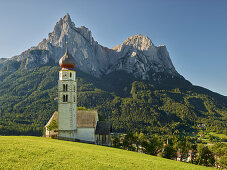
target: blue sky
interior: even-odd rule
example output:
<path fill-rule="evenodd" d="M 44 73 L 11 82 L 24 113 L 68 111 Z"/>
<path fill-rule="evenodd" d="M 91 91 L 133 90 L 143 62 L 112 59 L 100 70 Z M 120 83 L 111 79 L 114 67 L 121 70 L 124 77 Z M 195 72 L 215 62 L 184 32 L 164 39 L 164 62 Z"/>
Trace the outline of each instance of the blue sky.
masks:
<path fill-rule="evenodd" d="M 48 33 L 52 31 L 56 22 L 68 12 L 77 27 L 83 25 L 89 28 L 92 32 L 94 39 L 102 45 L 110 48 L 121 43 L 128 37 L 137 34 L 147 35 L 155 45 L 166 45 L 172 60 L 178 72 L 195 85 L 198 85 L 227 96 L 227 5 L 227 0 L 154 0 L 116 0 L 112 1 L 100 0 L 41 0 L 37 1 L 33 0 L 0 1 L 0 57 L 11 57 L 19 54 L 30 47 L 38 44 L 43 38 L 47 38 Z"/>

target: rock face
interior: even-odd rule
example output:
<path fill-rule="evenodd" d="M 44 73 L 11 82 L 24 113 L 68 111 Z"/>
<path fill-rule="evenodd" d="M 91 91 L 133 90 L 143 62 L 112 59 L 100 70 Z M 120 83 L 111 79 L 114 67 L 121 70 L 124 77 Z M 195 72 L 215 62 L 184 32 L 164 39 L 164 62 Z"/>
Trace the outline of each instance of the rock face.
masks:
<path fill-rule="evenodd" d="M 137 77 L 139 77 L 145 80 L 145 79 L 149 79 L 149 77 L 151 77 L 155 78 L 155 73 L 165 73 L 174 76 L 180 76 L 175 69 L 172 63 L 168 52 L 166 48 L 166 46 L 161 45 L 163 46 L 156 47 L 147 36 L 137 35 L 127 38 L 124 43 L 117 46 L 111 49 L 116 53 L 118 60 L 108 71 L 109 72 L 113 71 L 114 70 L 125 70 L 130 73 L 132 73 Z"/>
<path fill-rule="evenodd" d="M 26 60 L 26 69 L 37 67 L 44 65 L 57 65 L 60 58 L 64 55 L 66 48 L 66 43 L 68 40 L 69 46 L 69 52 L 74 58 L 76 62 L 75 67 L 80 70 L 97 77 L 99 77 L 117 70 L 124 70 L 134 75 L 134 76 L 145 80 L 150 79 L 159 80 L 158 76 L 161 72 L 171 77 L 181 77 L 174 68 L 165 45 L 156 47 L 147 36 L 137 35 L 130 37 L 121 44 L 111 49 L 99 45 L 93 38 L 90 30 L 83 26 L 77 28 L 71 20 L 69 14 L 67 14 L 57 22 L 52 33 L 49 33 L 48 38 L 39 43 L 38 46 L 31 48 L 20 55 L 13 57 L 8 60 L 14 60 L 21 61 Z"/>

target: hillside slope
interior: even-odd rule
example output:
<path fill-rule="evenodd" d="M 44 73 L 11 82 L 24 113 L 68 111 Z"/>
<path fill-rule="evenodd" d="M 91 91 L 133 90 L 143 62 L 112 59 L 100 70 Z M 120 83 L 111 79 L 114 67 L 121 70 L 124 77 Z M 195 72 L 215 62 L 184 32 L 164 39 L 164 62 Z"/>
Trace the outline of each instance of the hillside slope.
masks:
<path fill-rule="evenodd" d="M 113 124 L 113 132 L 141 131 L 148 134 L 156 133 L 173 133 L 176 129 L 182 132 L 183 130 L 188 131 L 196 130 L 198 123 L 205 123 L 209 129 L 223 133 L 226 128 L 227 112 L 227 101 L 225 97 L 200 87 L 193 86 L 185 80 L 179 79 L 171 80 L 160 83 L 144 81 L 140 81 L 129 74 L 124 72 L 116 72 L 100 79 L 94 77 L 77 70 L 78 92 L 78 106 L 81 106 L 94 109 L 98 109 L 98 112 L 106 119 L 110 120 Z M 43 67 L 26 70 L 21 69 L 7 76 L 0 84 L 0 135 L 30 135 L 41 136 L 43 127 L 57 108 L 57 83 L 59 66 L 43 66 Z M 0 72 L 0 75 L 5 72 Z"/>
<path fill-rule="evenodd" d="M 199 170 L 212 169 L 206 167 L 194 165 L 192 164 L 179 162 L 158 157 L 118 149 L 88 144 L 56 140 L 51 139 L 47 138 L 31 137 L 13 137 L 4 137 L 0 136 L 0 169 L 147 169 L 158 170 L 163 169 L 167 170 L 176 169 L 182 170 L 183 169 L 194 169 L 192 170 L 201 169 Z"/>

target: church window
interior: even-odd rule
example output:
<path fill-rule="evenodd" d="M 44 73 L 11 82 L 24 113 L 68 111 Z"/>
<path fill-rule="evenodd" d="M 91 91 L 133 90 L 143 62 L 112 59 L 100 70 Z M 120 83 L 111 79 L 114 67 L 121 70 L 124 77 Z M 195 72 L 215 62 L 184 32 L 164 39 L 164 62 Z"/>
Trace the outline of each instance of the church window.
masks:
<path fill-rule="evenodd" d="M 67 84 L 63 84 L 63 89 L 64 93 L 66 90 L 67 92 L 68 86 Z"/>
<path fill-rule="evenodd" d="M 67 94 L 65 100 L 66 98 L 66 102 L 68 102 L 68 96 Z"/>
<path fill-rule="evenodd" d="M 74 103 L 75 101 L 75 95 L 74 97 Z"/>
<path fill-rule="evenodd" d="M 72 73 L 70 71 L 70 79 L 72 77 Z"/>
<path fill-rule="evenodd" d="M 63 102 L 68 102 L 68 95 L 63 95 Z"/>

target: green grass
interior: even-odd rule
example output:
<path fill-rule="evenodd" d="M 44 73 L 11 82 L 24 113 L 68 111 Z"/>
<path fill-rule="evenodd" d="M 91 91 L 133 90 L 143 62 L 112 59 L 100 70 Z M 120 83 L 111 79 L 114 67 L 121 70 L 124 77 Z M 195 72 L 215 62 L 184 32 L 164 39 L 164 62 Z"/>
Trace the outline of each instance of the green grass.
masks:
<path fill-rule="evenodd" d="M 219 137 L 221 139 L 227 139 L 227 136 L 224 134 L 220 134 L 213 132 L 208 133 L 213 136 Z"/>
<path fill-rule="evenodd" d="M 159 170 L 178 169 L 188 169 L 192 170 L 201 169 L 209 169 L 209 168 L 186 163 L 179 162 L 162 158 L 139 153 L 122 150 L 113 148 L 81 143 L 64 141 L 56 140 L 48 138 L 35 137 L 13 136 L 0 136 L 0 169 L 155 169 Z"/>

